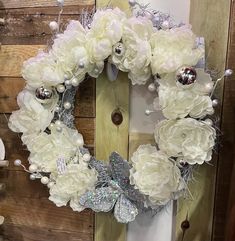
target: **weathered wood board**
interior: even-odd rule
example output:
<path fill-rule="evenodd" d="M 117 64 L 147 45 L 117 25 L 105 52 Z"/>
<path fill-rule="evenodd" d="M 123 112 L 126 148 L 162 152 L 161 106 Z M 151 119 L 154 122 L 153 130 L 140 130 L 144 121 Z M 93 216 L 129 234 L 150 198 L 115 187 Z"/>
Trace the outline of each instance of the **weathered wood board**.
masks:
<path fill-rule="evenodd" d="M 92 241 L 94 233 L 94 214 L 90 211 L 85 211 L 81 213 L 74 212 L 68 207 L 58 208 L 48 200 L 48 189 L 37 181 L 30 181 L 28 174 L 22 171 L 22 169 L 13 165 L 13 161 L 19 157 L 27 167 L 27 162 L 28 152 L 22 144 L 19 135 L 10 131 L 7 126 L 7 121 L 10 113 L 18 108 L 16 102 L 16 97 L 19 91 L 24 87 L 25 83 L 21 76 L 21 68 L 24 61 L 37 53 L 39 47 L 43 48 L 48 42 L 52 35 L 48 26 L 49 22 L 57 19 L 57 14 L 59 10 L 56 6 L 56 1 L 32 1 L 26 0 L 18 1 L 14 0 L 6 1 L 4 0 L 0 2 L 0 16 L 1 20 L 0 29 L 1 34 L 0 41 L 2 44 L 0 50 L 0 136 L 3 140 L 6 146 L 6 159 L 10 161 L 9 167 L 5 168 L 0 168 L 0 183 L 6 184 L 6 190 L 0 193 L 0 215 L 5 216 L 5 222 L 0 227 L 0 240 L 21 241 L 40 241 L 44 240 L 51 241 L 62 241 L 66 240 L 77 241 Z M 87 146 L 93 154 L 94 150 L 95 110 L 95 79 L 89 79 L 80 86 L 77 96 L 75 106 L 76 126 L 83 135 Z M 94 1 L 70 1 L 66 1 L 64 12 L 62 16 L 62 24 L 64 27 L 70 19 L 79 19 L 79 16 L 84 8 L 90 10 L 94 8 Z"/>
<path fill-rule="evenodd" d="M 211 165 L 206 165 L 199 166 L 195 173 L 195 181 L 190 184 L 189 188 L 192 193 L 193 200 L 188 199 L 186 200 L 181 199 L 178 203 L 178 210 L 176 216 L 176 240 L 179 241 L 189 241 L 187 240 L 200 241 L 211 240 L 212 236 L 212 230 L 214 203 L 217 166 L 217 161 L 218 157 L 215 154 Z M 228 33 L 230 9 L 230 0 L 191 0 L 191 5 L 190 22 L 196 35 L 204 37 L 206 41 L 206 56 L 207 66 L 209 69 L 217 71 L 222 74 L 225 68 L 226 59 L 227 53 Z M 222 104 L 223 94 L 223 82 L 221 82 L 216 91 L 215 95 L 220 101 Z M 187 216 L 190 226 L 184 233 L 181 227 L 182 222 L 185 221 Z M 217 109 L 215 115 L 215 120 L 218 115 L 220 120 L 221 112 L 221 104 Z"/>

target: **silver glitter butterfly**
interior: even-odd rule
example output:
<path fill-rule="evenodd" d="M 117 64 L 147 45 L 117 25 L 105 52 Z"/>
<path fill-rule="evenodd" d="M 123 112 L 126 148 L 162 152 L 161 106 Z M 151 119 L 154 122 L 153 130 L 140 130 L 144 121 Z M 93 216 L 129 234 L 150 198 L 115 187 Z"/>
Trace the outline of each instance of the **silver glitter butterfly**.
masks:
<path fill-rule="evenodd" d="M 110 157 L 110 164 L 106 165 L 102 162 L 98 161 L 93 158 L 90 163 L 91 167 L 96 169 L 98 173 L 98 179 L 99 181 L 96 190 L 87 192 L 80 198 L 80 204 L 86 207 L 91 209 L 96 212 L 108 212 L 114 209 L 114 215 L 118 222 L 127 223 L 133 221 L 138 213 L 138 209 L 141 209 L 145 199 L 143 195 L 138 192 L 130 183 L 129 179 L 130 171 L 130 166 L 128 162 L 122 159 L 122 158 L 117 152 L 113 152 Z"/>

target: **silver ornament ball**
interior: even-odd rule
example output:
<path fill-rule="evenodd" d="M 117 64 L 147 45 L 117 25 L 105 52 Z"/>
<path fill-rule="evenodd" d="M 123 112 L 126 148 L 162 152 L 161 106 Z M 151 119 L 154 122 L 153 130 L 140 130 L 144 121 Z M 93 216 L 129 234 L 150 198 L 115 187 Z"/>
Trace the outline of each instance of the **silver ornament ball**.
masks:
<path fill-rule="evenodd" d="M 117 56 L 123 56 L 125 53 L 125 48 L 123 44 L 123 43 L 120 42 L 118 43 L 113 46 L 113 53 Z"/>
<path fill-rule="evenodd" d="M 176 75 L 177 81 L 177 82 L 181 84 L 182 86 L 186 86 L 186 87 L 195 83 L 197 77 L 197 73 L 195 69 L 192 67 L 185 66 L 181 68 L 177 71 Z"/>
<path fill-rule="evenodd" d="M 40 103 L 47 103 L 49 102 L 53 95 L 53 93 L 51 89 L 46 87 L 40 86 L 42 87 L 37 88 L 35 92 L 36 98 Z"/>
<path fill-rule="evenodd" d="M 214 107 L 218 106 L 219 102 L 218 99 L 214 99 L 212 102 L 212 106 Z"/>

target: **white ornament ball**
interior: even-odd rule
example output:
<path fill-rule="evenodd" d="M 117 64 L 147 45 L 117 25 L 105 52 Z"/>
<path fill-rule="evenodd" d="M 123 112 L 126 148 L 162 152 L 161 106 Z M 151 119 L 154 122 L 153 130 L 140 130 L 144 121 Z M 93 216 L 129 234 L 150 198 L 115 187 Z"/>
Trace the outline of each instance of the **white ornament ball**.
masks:
<path fill-rule="evenodd" d="M 48 130 L 52 130 L 55 126 L 55 124 L 53 123 L 51 123 L 48 128 L 50 129 Z"/>
<path fill-rule="evenodd" d="M 170 28 L 170 23 L 168 21 L 164 21 L 161 26 L 163 30 L 164 29 L 165 30 Z"/>
<path fill-rule="evenodd" d="M 37 165 L 33 164 L 32 163 L 29 167 L 29 171 L 32 173 L 37 171 L 38 168 Z"/>
<path fill-rule="evenodd" d="M 65 85 L 67 86 L 71 85 L 71 80 L 67 80 L 69 79 L 65 80 Z"/>
<path fill-rule="evenodd" d="M 233 70 L 231 69 L 227 69 L 226 71 L 225 69 L 225 74 L 223 74 L 227 77 L 232 75 L 233 74 Z"/>
<path fill-rule="evenodd" d="M 64 105 L 63 105 L 66 110 L 69 110 L 71 107 L 71 103 L 69 102 L 65 102 Z"/>
<path fill-rule="evenodd" d="M 60 107 L 58 106 L 56 106 L 54 110 L 56 111 L 54 112 L 59 112 L 60 111 Z"/>
<path fill-rule="evenodd" d="M 149 84 L 148 89 L 150 92 L 154 92 L 156 89 L 156 87 L 154 83 L 150 83 L 152 84 Z"/>
<path fill-rule="evenodd" d="M 91 158 L 90 154 L 87 153 L 83 155 L 83 159 L 85 162 L 89 162 Z"/>
<path fill-rule="evenodd" d="M 57 22 L 55 21 L 53 21 L 49 23 L 49 26 L 52 31 L 57 31 L 59 27 Z"/>
<path fill-rule="evenodd" d="M 71 80 L 71 84 L 75 87 L 79 85 L 79 80 L 75 77 Z"/>
<path fill-rule="evenodd" d="M 65 89 L 64 85 L 61 84 L 56 87 L 56 88 L 59 93 L 63 93 L 65 90 Z"/>
<path fill-rule="evenodd" d="M 21 166 L 22 161 L 20 159 L 16 159 L 14 162 L 14 165 L 17 166 Z"/>
<path fill-rule="evenodd" d="M 130 6 L 132 7 L 136 5 L 136 1 L 134 0 L 130 0 L 128 1 Z"/>
<path fill-rule="evenodd" d="M 59 120 L 58 119 L 55 123 L 56 126 L 61 126 L 62 124 L 63 123 Z"/>
<path fill-rule="evenodd" d="M 41 178 L 41 183 L 47 185 L 49 182 L 49 178 L 45 176 Z"/>
<path fill-rule="evenodd" d="M 30 180 L 36 180 L 36 176 L 34 174 L 30 174 L 30 178 L 29 176 Z"/>
<path fill-rule="evenodd" d="M 206 119 L 205 122 L 206 124 L 212 126 L 213 125 L 213 121 L 210 119 Z"/>

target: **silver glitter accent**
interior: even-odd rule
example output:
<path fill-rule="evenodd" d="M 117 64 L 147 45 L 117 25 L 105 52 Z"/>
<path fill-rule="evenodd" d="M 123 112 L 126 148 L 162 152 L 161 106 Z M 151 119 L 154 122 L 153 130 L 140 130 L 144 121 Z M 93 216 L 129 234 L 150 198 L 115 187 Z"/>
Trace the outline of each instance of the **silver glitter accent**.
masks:
<path fill-rule="evenodd" d="M 138 214 L 138 210 L 136 206 L 130 201 L 122 194 L 119 198 L 115 206 L 114 211 L 114 215 L 118 222 L 123 223 L 127 223 L 133 221 Z"/>
<path fill-rule="evenodd" d="M 83 195 L 81 196 L 80 200 L 80 204 L 86 207 L 87 208 L 89 208 L 96 212 L 108 212 L 113 209 L 114 206 L 120 194 L 119 192 L 114 190 L 110 187 L 101 187 L 103 188 L 96 189 L 96 190 L 92 192 L 92 191 L 87 192 Z"/>

